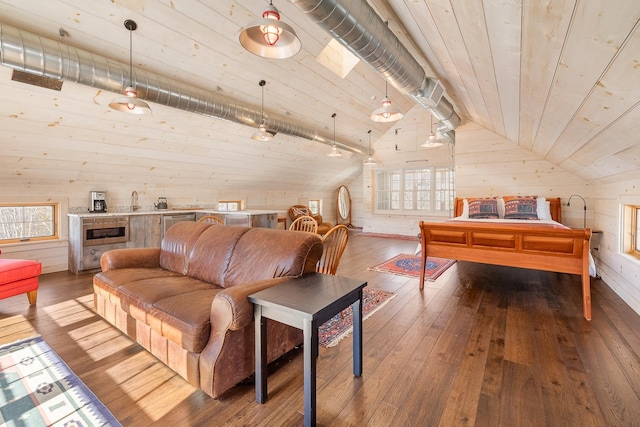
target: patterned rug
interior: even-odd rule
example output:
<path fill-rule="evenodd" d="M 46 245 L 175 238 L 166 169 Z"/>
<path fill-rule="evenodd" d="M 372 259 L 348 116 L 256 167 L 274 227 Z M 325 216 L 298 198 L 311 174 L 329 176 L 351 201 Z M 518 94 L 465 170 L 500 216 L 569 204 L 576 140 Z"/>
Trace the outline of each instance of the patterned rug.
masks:
<path fill-rule="evenodd" d="M 351 307 L 343 311 L 344 319 L 341 314 L 338 314 L 319 327 L 319 344 L 324 347 L 333 347 L 352 332 L 353 322 L 353 313 Z M 396 295 L 393 293 L 366 287 L 363 290 L 363 321 L 380 309 Z"/>
<path fill-rule="evenodd" d="M 39 336 L 0 346 L 0 425 L 23 426 L 61 426 L 70 427 L 93 426 L 117 426 L 121 425 L 88 388 L 80 380 L 47 344 Z"/>
<path fill-rule="evenodd" d="M 385 262 L 369 268 L 369 270 L 379 272 L 414 278 L 420 278 L 421 255 L 400 254 Z M 457 261 L 454 260 L 432 257 L 427 257 L 425 280 L 434 281 L 452 265 Z"/>

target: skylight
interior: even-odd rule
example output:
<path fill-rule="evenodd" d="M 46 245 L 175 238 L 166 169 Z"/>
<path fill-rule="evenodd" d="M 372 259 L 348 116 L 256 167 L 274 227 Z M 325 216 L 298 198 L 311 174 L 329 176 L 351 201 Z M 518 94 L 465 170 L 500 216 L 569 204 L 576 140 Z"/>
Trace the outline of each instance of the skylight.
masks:
<path fill-rule="evenodd" d="M 340 77 L 344 79 L 355 66 L 359 61 L 359 59 L 334 39 L 332 39 L 316 59 L 320 63 Z"/>

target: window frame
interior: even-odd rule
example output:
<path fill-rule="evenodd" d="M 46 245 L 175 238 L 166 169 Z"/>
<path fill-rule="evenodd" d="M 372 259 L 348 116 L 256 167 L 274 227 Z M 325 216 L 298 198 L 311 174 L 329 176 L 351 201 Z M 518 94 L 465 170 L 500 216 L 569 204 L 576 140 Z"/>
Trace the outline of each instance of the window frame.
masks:
<path fill-rule="evenodd" d="M 445 166 L 427 166 L 423 167 L 376 169 L 373 176 L 373 213 L 378 214 L 403 215 L 417 215 L 448 216 L 452 212 L 455 195 L 455 172 L 452 168 Z M 423 174 L 428 171 L 428 184 L 424 190 L 425 185 L 415 180 L 408 180 L 408 177 Z M 420 192 L 428 191 L 428 207 L 424 209 L 419 208 L 420 200 L 425 198 Z M 406 188 L 409 181 L 413 181 L 413 189 Z M 380 203 L 380 195 L 386 195 L 384 201 Z M 412 207 L 407 209 L 407 202 L 411 203 Z M 444 184 L 441 182 L 444 175 Z"/>
<path fill-rule="evenodd" d="M 61 235 L 60 208 L 60 203 L 56 202 L 22 202 L 16 203 L 4 202 L 0 204 L 0 208 L 25 208 L 42 207 L 51 208 L 51 224 L 52 234 L 27 237 L 4 239 L 0 239 L 0 245 L 33 242 L 41 242 L 46 241 L 59 240 Z M 33 221 L 24 221 L 23 224 L 31 223 Z M 4 222 L 0 216 L 0 224 L 4 224 Z"/>
<path fill-rule="evenodd" d="M 225 212 L 235 212 L 242 211 L 243 209 L 243 201 L 241 200 L 222 200 L 218 201 L 218 208 L 217 210 Z M 228 209 L 228 206 L 234 204 L 237 206 L 237 209 Z M 225 207 L 221 206 L 223 205 L 227 205 Z"/>
<path fill-rule="evenodd" d="M 622 205 L 622 226 L 621 233 L 622 237 L 621 242 L 621 252 L 637 259 L 640 259 L 640 204 L 630 203 Z"/>
<path fill-rule="evenodd" d="M 320 215 L 322 210 L 322 203 L 321 199 L 309 199 L 308 204 L 309 212 L 313 215 Z M 313 206 L 314 206 L 315 203 L 317 205 L 317 209 L 314 210 Z"/>

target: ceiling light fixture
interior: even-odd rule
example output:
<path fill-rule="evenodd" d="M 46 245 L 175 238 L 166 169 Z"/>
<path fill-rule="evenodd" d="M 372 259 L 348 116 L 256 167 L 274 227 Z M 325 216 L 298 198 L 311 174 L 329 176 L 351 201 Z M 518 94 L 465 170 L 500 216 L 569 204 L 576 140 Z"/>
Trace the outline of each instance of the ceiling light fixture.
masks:
<path fill-rule="evenodd" d="M 372 165 L 376 164 L 376 162 L 372 155 L 371 150 L 371 130 L 368 130 L 369 145 L 368 152 L 368 158 L 362 163 L 365 165 Z"/>
<path fill-rule="evenodd" d="M 433 116 L 431 113 L 430 116 L 431 126 L 430 133 L 426 142 L 421 145 L 422 147 L 429 148 L 434 148 L 439 147 L 443 145 L 443 143 L 437 139 L 436 135 L 433 130 Z"/>
<path fill-rule="evenodd" d="M 334 129 L 333 134 L 333 143 L 331 151 L 327 154 L 327 156 L 332 157 L 338 157 L 342 156 L 342 153 L 337 149 L 336 142 L 336 113 L 333 113 L 331 117 L 333 118 L 333 125 Z"/>
<path fill-rule="evenodd" d="M 265 58 L 278 59 L 288 58 L 299 52 L 301 48 L 301 43 L 293 28 L 280 20 L 280 15 L 278 10 L 271 2 L 262 14 L 262 18 L 253 22 L 240 33 L 239 40 L 244 49 L 252 53 Z"/>
<path fill-rule="evenodd" d="M 385 80 L 385 97 L 382 101 L 382 107 L 379 108 L 373 111 L 371 118 L 373 121 L 380 122 L 393 122 L 399 120 L 404 117 L 403 113 L 398 109 L 391 106 L 391 101 L 388 96 L 388 84 Z"/>
<path fill-rule="evenodd" d="M 264 80 L 259 81 L 259 86 L 261 86 L 261 122 L 259 126 L 259 130 L 253 134 L 251 138 L 254 140 L 266 142 L 274 139 L 274 135 L 267 131 L 266 124 L 264 118 L 264 87 L 267 81 Z"/>
<path fill-rule="evenodd" d="M 134 87 L 132 65 L 132 32 L 137 29 L 137 25 L 135 21 L 131 20 L 125 20 L 124 23 L 125 28 L 129 31 L 130 39 L 129 84 L 124 91 L 124 96 L 116 97 L 109 105 L 109 107 L 116 110 L 133 114 L 150 114 L 151 110 L 149 104 L 144 101 L 137 98 L 137 92 Z"/>

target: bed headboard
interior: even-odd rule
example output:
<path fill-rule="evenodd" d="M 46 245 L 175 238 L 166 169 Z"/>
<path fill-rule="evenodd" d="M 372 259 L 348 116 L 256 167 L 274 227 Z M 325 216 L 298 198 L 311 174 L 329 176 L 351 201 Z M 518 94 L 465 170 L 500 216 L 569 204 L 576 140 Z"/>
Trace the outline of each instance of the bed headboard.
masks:
<path fill-rule="evenodd" d="M 557 222 L 562 224 L 561 207 L 561 203 L 560 198 L 546 198 L 546 200 L 550 202 L 550 211 L 552 219 Z M 462 215 L 464 203 L 463 202 L 464 198 L 455 198 L 454 203 L 454 217 Z"/>

